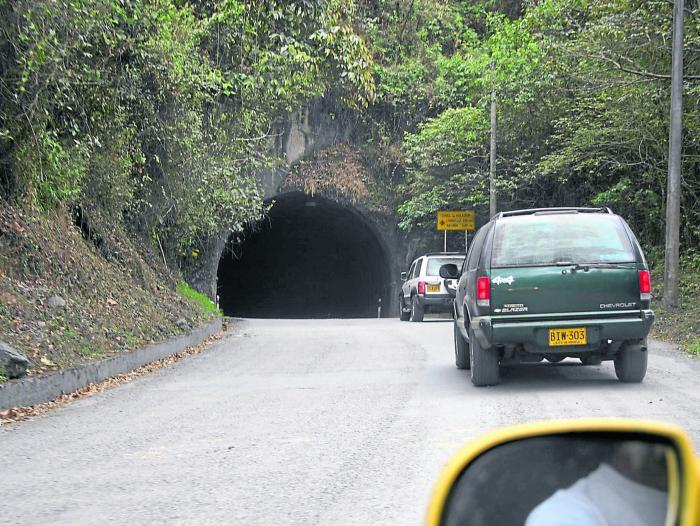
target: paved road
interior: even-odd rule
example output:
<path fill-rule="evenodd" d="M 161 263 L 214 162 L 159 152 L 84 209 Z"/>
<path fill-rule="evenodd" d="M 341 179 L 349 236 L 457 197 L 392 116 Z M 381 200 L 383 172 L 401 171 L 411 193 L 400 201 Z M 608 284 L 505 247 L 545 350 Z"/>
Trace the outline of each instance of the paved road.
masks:
<path fill-rule="evenodd" d="M 654 341 L 647 380 L 641 385 L 618 384 L 611 363 L 586 368 L 574 363 L 526 365 L 505 371 L 500 387 L 472 388 L 465 373 L 453 367 L 451 321 L 435 319 L 423 324 L 400 323 L 396 320 L 344 320 L 300 321 L 252 320 L 240 322 L 230 336 L 204 353 L 156 373 L 33 420 L 0 428 L 0 466 L 1 524 L 231 524 L 254 525 L 372 524 L 405 525 L 421 523 L 433 481 L 449 455 L 470 438 L 497 426 L 538 419 L 583 416 L 626 416 L 668 420 L 685 426 L 700 445 L 700 362 L 680 356 L 669 346 Z"/>

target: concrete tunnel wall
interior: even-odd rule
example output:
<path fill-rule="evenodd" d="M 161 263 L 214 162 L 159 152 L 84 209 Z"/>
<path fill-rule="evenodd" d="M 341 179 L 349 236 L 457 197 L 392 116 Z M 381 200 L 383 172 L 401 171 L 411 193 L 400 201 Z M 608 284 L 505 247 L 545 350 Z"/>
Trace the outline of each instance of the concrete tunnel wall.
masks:
<path fill-rule="evenodd" d="M 361 203 L 344 201 L 336 196 L 316 195 L 325 210 L 335 212 L 350 221 L 351 216 L 364 225 L 364 229 L 373 233 L 385 261 L 382 272 L 373 271 L 368 273 L 375 276 L 381 274 L 381 281 L 382 313 L 383 317 L 393 317 L 397 315 L 401 271 L 405 271 L 416 254 L 416 248 L 421 237 L 420 233 L 407 234 L 398 230 L 396 217 L 389 213 L 378 213 L 370 210 Z M 352 115 L 340 112 L 329 101 L 317 99 L 290 115 L 271 147 L 274 153 L 286 159 L 288 165 L 308 158 L 318 151 L 340 142 L 352 142 L 354 122 Z M 200 254 L 196 259 L 181 260 L 179 264 L 187 281 L 198 290 L 215 299 L 218 295 L 222 297 L 225 311 L 231 302 L 226 285 L 218 281 L 233 279 L 230 272 L 220 267 L 222 263 L 235 266 L 235 256 L 246 257 L 241 248 L 248 253 L 253 248 L 244 246 L 246 242 L 251 242 L 255 230 L 267 228 L 263 223 L 248 228 L 242 233 L 232 233 L 224 229 L 202 243 Z M 265 200 L 286 200 L 289 194 L 279 192 L 283 186 L 288 168 L 260 173 L 258 178 L 265 193 Z M 379 250 L 370 248 L 369 252 L 377 254 Z M 376 298 L 372 309 L 376 316 Z M 334 312 L 344 316 L 339 310 L 335 307 Z M 370 283 L 370 289 L 375 290 L 375 286 Z M 345 232 L 339 231 L 338 236 L 342 236 Z M 238 239 L 242 236 L 249 240 Z"/>

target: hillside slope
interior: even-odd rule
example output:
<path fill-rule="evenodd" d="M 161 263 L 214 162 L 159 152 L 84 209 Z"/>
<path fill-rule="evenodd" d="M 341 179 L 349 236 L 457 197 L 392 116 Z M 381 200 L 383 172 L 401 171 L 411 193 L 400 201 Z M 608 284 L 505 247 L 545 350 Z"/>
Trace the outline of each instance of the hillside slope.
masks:
<path fill-rule="evenodd" d="M 202 322 L 209 316 L 199 305 L 175 291 L 176 282 L 162 262 L 143 248 L 138 249 L 126 235 L 115 232 L 109 233 L 109 239 L 82 232 L 67 213 L 54 213 L 49 217 L 0 203 L 0 339 L 23 351 L 30 361 L 29 375 L 37 375 L 135 349 L 149 342 L 161 341 Z M 0 381 L 7 380 L 0 370 Z"/>

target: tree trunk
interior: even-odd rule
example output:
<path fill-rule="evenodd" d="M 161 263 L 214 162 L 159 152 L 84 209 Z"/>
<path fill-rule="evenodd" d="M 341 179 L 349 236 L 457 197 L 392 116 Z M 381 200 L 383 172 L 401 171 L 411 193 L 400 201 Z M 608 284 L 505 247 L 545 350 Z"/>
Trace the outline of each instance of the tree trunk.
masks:
<path fill-rule="evenodd" d="M 489 191 L 490 197 L 489 201 L 490 207 L 490 217 L 493 217 L 497 212 L 497 202 L 495 178 L 496 176 L 496 141 L 497 115 L 496 94 L 493 90 L 491 93 L 491 124 L 490 147 L 490 175 L 489 179 L 490 193 Z"/>
<path fill-rule="evenodd" d="M 671 107 L 670 118 L 669 151 L 667 192 L 666 228 L 665 251 L 664 286 L 664 303 L 667 308 L 676 308 L 679 304 L 679 243 L 680 221 L 681 181 L 682 114 L 683 78 L 683 46 L 684 0 L 675 0 L 674 13 Z"/>

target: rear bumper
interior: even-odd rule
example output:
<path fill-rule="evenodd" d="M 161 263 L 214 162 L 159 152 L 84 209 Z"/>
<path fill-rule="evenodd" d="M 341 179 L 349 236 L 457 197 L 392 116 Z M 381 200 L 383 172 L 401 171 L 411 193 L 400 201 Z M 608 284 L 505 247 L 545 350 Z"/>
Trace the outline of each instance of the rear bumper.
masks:
<path fill-rule="evenodd" d="M 641 310 L 639 317 L 603 318 L 587 318 L 559 320 L 508 322 L 494 321 L 488 316 L 474 318 L 471 322 L 471 327 L 482 345 L 488 347 L 495 345 L 522 345 L 526 351 L 532 352 L 553 351 L 580 351 L 595 350 L 608 340 L 618 341 L 627 340 L 637 340 L 645 338 L 651 329 L 654 319 L 654 313 L 650 310 Z M 549 329 L 556 328 L 573 328 L 586 327 L 588 344 L 572 346 L 550 347 L 548 343 Z"/>
<path fill-rule="evenodd" d="M 420 295 L 417 296 L 420 304 L 424 306 L 429 306 L 433 310 L 443 309 L 446 311 L 452 311 L 453 301 L 454 298 L 449 294 L 438 294 Z"/>

